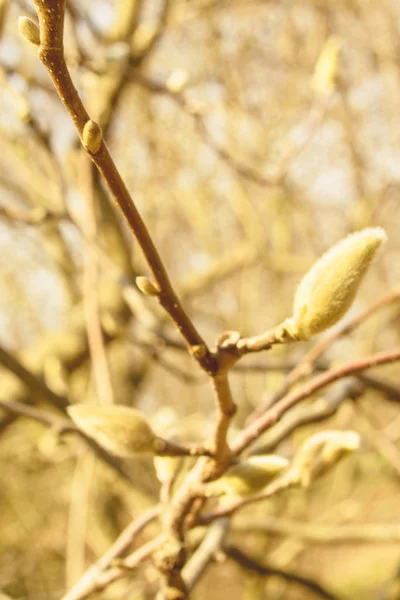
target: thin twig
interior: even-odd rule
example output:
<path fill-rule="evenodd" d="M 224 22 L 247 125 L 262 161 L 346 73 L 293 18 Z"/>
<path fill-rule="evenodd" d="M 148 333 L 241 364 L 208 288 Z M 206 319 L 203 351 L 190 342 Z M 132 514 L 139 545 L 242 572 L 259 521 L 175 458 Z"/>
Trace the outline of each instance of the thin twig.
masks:
<path fill-rule="evenodd" d="M 311 592 L 326 600 L 339 600 L 338 596 L 329 591 L 319 583 L 312 579 L 301 576 L 297 574 L 279 568 L 263 565 L 256 560 L 248 556 L 236 547 L 232 545 L 224 546 L 224 551 L 227 556 L 236 562 L 245 569 L 266 577 L 271 576 L 281 577 L 287 581 L 298 584 L 302 587 L 307 589 L 308 593 Z"/>
<path fill-rule="evenodd" d="M 20 379 L 26 386 L 30 390 L 31 394 L 43 400 L 48 402 L 64 413 L 69 403 L 66 398 L 57 394 L 46 385 L 43 380 L 29 370 L 12 354 L 0 346 L 0 364 Z"/>
<path fill-rule="evenodd" d="M 35 420 L 53 428 L 59 435 L 71 432 L 76 434 L 85 440 L 86 444 L 93 450 L 98 457 L 111 467 L 121 476 L 129 482 L 131 482 L 131 479 L 119 460 L 115 457 L 107 452 L 103 447 L 97 444 L 93 439 L 89 437 L 82 431 L 77 428 L 70 420 L 52 416 L 51 414 L 16 401 L 0 401 L 0 407 L 4 409 L 10 414 L 0 422 L 0 431 L 14 421 L 16 416 L 24 416 Z M 190 449 L 186 453 L 190 455 Z M 15 417 L 13 419 L 7 417 Z"/>
<path fill-rule="evenodd" d="M 88 152 L 103 178 L 113 198 L 121 210 L 132 232 L 141 248 L 158 291 L 157 299 L 169 315 L 184 338 L 189 348 L 203 369 L 212 373 L 215 369 L 215 361 L 203 339 L 182 306 L 172 286 L 160 256 L 113 160 L 103 139 L 98 150 Z M 63 42 L 63 33 L 65 0 L 34 0 L 38 14 L 40 30 L 40 38 L 39 57 L 49 73 L 59 96 L 67 110 L 83 143 L 83 131 L 90 118 L 71 79 L 64 57 Z"/>
<path fill-rule="evenodd" d="M 83 288 L 83 302 L 88 342 L 91 360 L 91 367 L 94 377 L 97 396 L 100 403 L 104 405 L 112 405 L 114 401 L 114 396 L 108 358 L 106 353 L 100 316 L 100 309 L 98 291 L 98 271 L 97 254 L 95 250 L 95 242 L 97 234 L 97 225 L 95 209 L 95 194 L 93 172 L 93 165 L 86 153 L 81 151 L 81 175 L 83 192 L 85 199 L 85 216 L 82 221 L 82 229 L 84 236 Z"/>
<path fill-rule="evenodd" d="M 262 445 L 256 447 L 254 451 L 258 454 L 267 454 L 273 452 L 283 440 L 284 440 L 293 432 L 298 430 L 303 426 L 322 421 L 332 416 L 346 399 L 350 398 L 354 400 L 360 397 L 363 393 L 365 388 L 363 384 L 354 377 L 346 381 L 339 382 L 338 387 L 335 386 L 333 390 L 328 394 L 309 405 L 295 407 L 298 409 L 289 413 L 282 421 L 278 423 L 268 431 Z"/>
<path fill-rule="evenodd" d="M 217 410 L 215 427 L 214 440 L 213 446 L 215 459 L 222 463 L 230 459 L 231 453 L 227 441 L 227 433 L 232 419 L 235 414 L 237 409 L 232 397 L 227 374 L 221 373 L 213 377 L 213 384 L 215 392 Z"/>
<path fill-rule="evenodd" d="M 247 427 L 237 436 L 232 445 L 232 451 L 237 455 L 239 454 L 258 438 L 261 434 L 278 421 L 292 406 L 333 382 L 339 379 L 360 373 L 365 370 L 379 365 L 391 363 L 400 360 L 400 349 L 396 349 L 388 352 L 384 352 L 372 355 L 353 361 L 347 363 L 339 367 L 333 368 L 315 377 L 309 382 L 281 399 L 277 404 L 273 406 L 263 415 L 253 422 Z"/>
<path fill-rule="evenodd" d="M 10 401 L 8 402 L 0 400 L 0 407 L 8 412 L 18 415 L 30 418 L 51 427 L 60 434 L 69 431 L 77 432 L 77 429 L 70 419 L 63 418 L 54 416 L 50 413 L 40 409 L 35 408 L 20 402 L 14 401 Z"/>
<path fill-rule="evenodd" d="M 182 570 L 182 575 L 185 581 L 187 589 L 191 591 L 199 580 L 217 552 L 220 550 L 229 529 L 229 519 L 220 519 L 214 523 L 208 530 L 200 545 Z"/>
<path fill-rule="evenodd" d="M 82 600 L 94 592 L 102 589 L 112 581 L 116 579 L 115 572 L 123 573 L 123 570 L 116 568 L 112 568 L 108 571 L 114 560 L 120 557 L 133 542 L 135 538 L 146 526 L 157 518 L 160 512 L 160 506 L 156 506 L 143 513 L 139 518 L 132 521 L 124 530 L 101 558 L 89 568 L 75 585 L 63 596 L 62 600 Z M 109 580 L 105 582 L 107 571 Z"/>

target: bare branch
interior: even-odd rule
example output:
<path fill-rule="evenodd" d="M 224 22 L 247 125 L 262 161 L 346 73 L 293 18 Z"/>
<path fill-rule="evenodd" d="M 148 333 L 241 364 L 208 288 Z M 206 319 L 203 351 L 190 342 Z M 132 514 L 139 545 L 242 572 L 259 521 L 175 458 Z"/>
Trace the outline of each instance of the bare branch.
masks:
<path fill-rule="evenodd" d="M 228 532 L 229 524 L 229 519 L 222 519 L 215 522 L 209 529 L 200 545 L 185 566 L 182 572 L 188 591 L 193 589 L 200 578 L 215 555 L 221 548 Z"/>
<path fill-rule="evenodd" d="M 121 556 L 129 547 L 137 536 L 146 526 L 157 518 L 161 510 L 161 506 L 156 506 L 143 513 L 139 518 L 134 520 L 127 526 L 108 550 L 99 560 L 90 567 L 68 593 L 63 596 L 62 600 L 81 600 L 96 591 L 103 589 L 107 584 L 116 579 L 115 572 L 117 569 L 120 574 L 125 572 L 123 570 L 114 568 L 109 569 L 112 565 L 113 561 Z M 104 582 L 107 571 L 110 581 Z M 115 576 L 112 580 L 112 572 Z"/>
<path fill-rule="evenodd" d="M 38 377 L 30 371 L 14 356 L 2 347 L 0 347 L 0 363 L 9 371 L 15 375 L 25 384 L 32 394 L 43 400 L 48 402 L 64 413 L 69 403 L 66 398 L 55 393 Z"/>
<path fill-rule="evenodd" d="M 84 129 L 90 118 L 74 86 L 65 61 L 63 49 L 63 32 L 65 0 L 34 0 L 39 19 L 41 38 L 39 57 L 51 76 L 53 83 L 73 122 L 83 143 L 102 176 L 113 198 L 120 208 L 130 228 L 142 250 L 158 291 L 157 299 L 170 316 L 181 333 L 190 349 L 201 348 L 203 352 L 191 352 L 206 371 L 212 373 L 215 369 L 215 362 L 207 346 L 183 308 L 172 286 L 160 256 L 136 207 L 110 155 L 103 138 L 98 149 L 90 148 L 84 138 Z"/>
<path fill-rule="evenodd" d="M 232 447 L 232 451 L 238 455 L 252 443 L 265 431 L 274 424 L 293 406 L 302 400 L 308 397 L 315 392 L 325 387 L 336 380 L 356 374 L 368 369 L 379 365 L 386 364 L 400 360 L 400 348 L 389 352 L 384 352 L 346 363 L 346 364 L 339 367 L 333 368 L 315 377 L 309 382 L 281 399 L 276 405 L 271 407 L 266 413 L 253 422 L 239 434 L 234 441 Z"/>
<path fill-rule="evenodd" d="M 307 589 L 308 593 L 311 592 L 321 598 L 328 600 L 339 600 L 338 596 L 335 595 L 327 590 L 319 583 L 313 580 L 282 569 L 263 565 L 246 555 L 236 547 L 232 545 L 224 546 L 224 551 L 227 556 L 239 564 L 246 570 L 248 570 L 262 576 L 273 576 L 280 577 L 292 583 L 295 583 L 302 587 Z"/>

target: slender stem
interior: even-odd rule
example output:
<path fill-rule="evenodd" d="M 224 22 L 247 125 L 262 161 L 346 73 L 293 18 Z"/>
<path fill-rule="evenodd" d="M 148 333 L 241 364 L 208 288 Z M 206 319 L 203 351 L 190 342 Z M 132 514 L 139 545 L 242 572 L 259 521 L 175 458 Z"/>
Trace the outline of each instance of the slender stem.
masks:
<path fill-rule="evenodd" d="M 232 397 L 227 374 L 223 373 L 213 376 L 213 385 L 215 390 L 217 411 L 214 436 L 214 447 L 213 447 L 215 459 L 219 462 L 223 463 L 230 459 L 231 452 L 227 442 L 227 433 L 232 419 L 237 409 Z"/>
<path fill-rule="evenodd" d="M 43 424 L 54 428 L 57 432 L 62 433 L 69 431 L 77 432 L 77 429 L 71 420 L 53 416 L 51 413 L 32 407 L 20 402 L 14 401 L 8 401 L 8 402 L 0 400 L 0 408 L 16 415 L 24 416 L 37 421 Z"/>
<path fill-rule="evenodd" d="M 192 590 L 204 572 L 216 553 L 220 550 L 224 540 L 227 535 L 229 527 L 229 519 L 220 519 L 215 522 L 208 530 L 202 542 L 185 566 L 182 572 L 183 578 L 186 584 L 188 590 Z"/>
<path fill-rule="evenodd" d="M 279 325 L 272 329 L 255 336 L 240 339 L 237 343 L 237 347 L 240 354 L 241 355 L 249 353 L 262 351 L 270 349 L 273 345 L 285 342 L 286 341 L 291 341 Z"/>
<path fill-rule="evenodd" d="M 15 415 L 28 417 L 49 426 L 54 428 L 56 432 L 61 434 L 70 432 L 75 433 L 85 440 L 86 444 L 93 449 L 97 456 L 111 467 L 120 475 L 129 482 L 132 482 L 130 477 L 118 458 L 108 453 L 106 450 L 74 425 L 71 420 L 55 417 L 43 410 L 31 407 L 16 401 L 0 401 L 0 407 L 9 412 L 11 416 Z M 5 418 L 0 424 L 0 433 L 1 431 L 1 425 L 6 426 L 13 420 Z"/>
<path fill-rule="evenodd" d="M 86 153 L 82 149 L 81 156 L 81 174 L 83 193 L 85 200 L 85 214 L 81 224 L 84 237 L 83 284 L 83 302 L 87 334 L 91 360 L 91 369 L 93 373 L 97 397 L 101 405 L 111 405 L 115 402 L 109 363 L 105 347 L 100 311 L 98 288 L 98 266 L 97 253 L 95 249 L 95 243 L 97 235 L 97 224 L 95 206 L 95 186 L 93 174 L 93 165 Z"/>
<path fill-rule="evenodd" d="M 318 402 L 297 407 L 280 422 L 270 429 L 263 440 L 262 444 L 257 446 L 256 450 L 257 454 L 268 454 L 274 451 L 283 440 L 287 439 L 291 433 L 298 430 L 303 426 L 307 425 L 327 419 L 332 416 L 336 412 L 343 401 L 349 398 L 355 400 L 361 396 L 365 391 L 365 387 L 357 378 L 350 378 L 336 385 L 329 394 L 324 394 L 324 397 L 319 399 Z"/>

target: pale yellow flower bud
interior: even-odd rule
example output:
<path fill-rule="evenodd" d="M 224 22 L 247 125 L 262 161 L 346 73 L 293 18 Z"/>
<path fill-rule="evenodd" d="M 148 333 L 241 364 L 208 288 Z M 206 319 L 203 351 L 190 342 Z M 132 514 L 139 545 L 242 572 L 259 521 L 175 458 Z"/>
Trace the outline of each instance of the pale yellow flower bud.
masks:
<path fill-rule="evenodd" d="M 188 72 L 184 69 L 175 69 L 170 75 L 166 81 L 166 86 L 169 91 L 173 93 L 180 93 L 184 89 L 187 84 L 188 80 Z"/>
<path fill-rule="evenodd" d="M 159 295 L 159 291 L 153 282 L 150 280 L 145 276 L 138 276 L 135 281 L 137 286 L 141 292 L 145 295 L 150 296 L 155 296 Z"/>
<path fill-rule="evenodd" d="M 153 462 L 158 480 L 162 483 L 168 482 L 173 479 L 181 463 L 182 459 L 181 457 L 160 456 L 156 456 L 153 458 Z"/>
<path fill-rule="evenodd" d="M 360 436 L 354 431 L 325 431 L 316 434 L 307 439 L 299 449 L 294 458 L 291 469 L 291 473 L 295 476 L 301 486 L 307 487 L 331 468 L 343 457 L 357 450 L 360 445 Z"/>
<path fill-rule="evenodd" d="M 293 311 L 293 316 L 285 321 L 283 327 L 293 339 L 307 340 L 338 322 L 350 307 L 366 272 L 377 250 L 386 237 L 384 230 L 377 227 L 364 229 L 349 236 L 335 245 L 318 260 L 303 278 L 299 285 L 295 295 Z"/>
<path fill-rule="evenodd" d="M 77 426 L 85 433 L 114 455 L 122 457 L 130 457 L 142 453 L 153 453 L 155 443 L 157 439 L 145 417 L 138 410 L 124 406 L 116 406 L 104 407 L 80 404 L 68 407 L 68 413 Z"/>
<path fill-rule="evenodd" d="M 330 36 L 324 44 L 316 65 L 312 81 L 312 88 L 319 94 L 326 94 L 331 93 L 335 86 L 338 68 L 340 51 L 343 43 L 341 39 L 337 36 Z"/>
<path fill-rule="evenodd" d="M 258 491 L 265 487 L 269 482 L 281 472 L 287 468 L 289 462 L 284 458 L 277 455 L 265 455 L 246 458 L 234 465 L 218 480 L 210 484 L 212 491 L 216 493 L 239 496 L 249 495 Z"/>
<path fill-rule="evenodd" d="M 85 124 L 83 129 L 82 136 L 82 141 L 84 146 L 90 153 L 95 154 L 100 149 L 102 142 L 103 137 L 101 128 L 97 123 L 89 119 Z"/>
<path fill-rule="evenodd" d="M 156 36 L 158 31 L 158 27 L 156 23 L 150 22 L 144 22 L 139 24 L 136 28 L 132 38 L 132 50 L 137 53 L 144 52 L 148 48 L 149 48 Z"/>
<path fill-rule="evenodd" d="M 18 27 L 21 34 L 30 42 L 35 45 L 40 46 L 40 32 L 39 28 L 37 24 L 29 18 L 25 16 L 20 16 L 18 20 Z"/>

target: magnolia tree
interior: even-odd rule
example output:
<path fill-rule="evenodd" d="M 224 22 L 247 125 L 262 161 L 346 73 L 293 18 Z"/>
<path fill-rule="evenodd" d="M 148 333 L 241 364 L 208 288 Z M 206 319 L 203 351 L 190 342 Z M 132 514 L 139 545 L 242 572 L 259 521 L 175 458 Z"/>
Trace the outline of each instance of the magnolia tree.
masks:
<path fill-rule="evenodd" d="M 85 106 L 72 79 L 64 48 L 65 0 L 34 0 L 38 20 L 25 16 L 19 18 L 19 32 L 38 49 L 38 57 L 51 78 L 54 87 L 77 131 L 82 147 L 82 164 L 87 183 L 88 212 L 84 227 L 87 262 L 84 279 L 86 297 L 84 322 L 97 392 L 95 400 L 70 401 L 67 394 L 61 394 L 6 350 L 1 350 L 2 364 L 31 388 L 40 402 L 51 403 L 63 416 L 54 417 L 53 411 L 9 398 L 0 405 L 13 417 L 23 415 L 55 427 L 59 435 L 70 432 L 84 440 L 98 457 L 125 478 L 130 478 L 126 467 L 144 456 L 151 457 L 159 483 L 159 499 L 132 520 L 103 555 L 97 558 L 63 595 L 63 600 L 80 600 L 97 593 L 105 599 L 112 582 L 135 579 L 137 570 L 148 561 L 157 569 L 147 583 L 160 599 L 188 599 L 212 562 L 229 557 L 244 569 L 261 577 L 275 575 L 310 594 L 333 600 L 337 596 L 315 580 L 265 563 L 234 540 L 233 518 L 250 505 L 261 506 L 288 493 L 291 488 L 310 488 L 345 456 L 358 450 L 364 442 L 356 430 L 326 427 L 307 435 L 296 448 L 287 443 L 293 433 L 306 425 L 330 418 L 347 398 L 358 398 L 369 385 L 385 391 L 385 383 L 364 374 L 370 368 L 400 361 L 400 352 L 397 348 L 330 365 L 321 360 L 324 351 L 384 307 L 399 301 L 399 289 L 376 295 L 376 302 L 362 312 L 340 323 L 352 305 L 361 284 L 387 235 L 381 227 L 369 226 L 353 232 L 325 252 L 303 276 L 293 294 L 292 312 L 270 329 L 254 331 L 253 335 L 231 329 L 223 330 L 210 345 L 190 315 L 170 279 L 168 263 L 157 249 L 157 238 L 145 224 L 132 197 L 105 142 L 107 119 L 99 124 Z M 135 274 L 136 287 L 126 278 L 120 282 L 135 314 L 149 315 L 152 326 L 151 350 L 154 360 L 159 359 L 159 348 L 170 347 L 181 353 L 185 350 L 199 372 L 207 378 L 216 402 L 211 431 L 197 432 L 191 441 L 178 418 L 171 435 L 144 411 L 119 403 L 117 390 L 112 394 L 107 357 L 107 343 L 115 334 L 116 325 L 101 321 L 95 290 L 97 262 L 108 266 L 111 261 L 96 243 L 96 202 L 100 201 L 93 192 L 94 181 L 99 186 L 98 173 L 126 223 L 127 230 L 141 250 L 146 263 L 147 273 Z M 283 346 L 298 347 L 302 355 L 289 370 L 282 385 L 254 408 L 238 426 L 236 420 L 241 401 L 232 391 L 229 374 L 246 372 L 245 356 L 269 352 Z M 314 86 L 318 100 L 309 124 L 313 128 L 320 120 L 334 88 L 341 41 L 332 35 L 324 47 L 314 72 Z M 183 104 L 182 91 L 186 82 L 185 72 L 176 72 L 161 91 Z M 139 63 L 156 41 L 160 30 L 142 31 L 140 53 L 136 47 L 136 59 Z M 178 332 L 174 338 L 153 326 L 163 321 L 166 314 Z M 120 30 L 130 30 L 134 11 L 126 9 L 129 14 L 122 16 L 117 41 L 124 38 Z M 336 324 L 335 328 L 310 347 L 302 348 L 303 344 Z M 298 149 L 290 148 L 283 162 L 282 170 Z M 325 389 L 339 379 L 344 381 L 329 395 Z M 265 526 L 274 532 L 274 519 L 265 518 Z M 296 527 L 287 523 L 288 533 L 296 534 Z M 162 84 L 147 82 L 159 93 Z M 163 403 L 167 406 L 170 400 L 167 389 Z M 165 315 L 156 312 L 155 303 L 163 309 Z M 393 394 L 393 389 L 386 383 L 386 393 Z M 240 169 L 231 156 L 224 157 Z M 201 113 L 192 112 L 195 119 L 201 119 Z M 117 597 L 127 597 L 125 588 Z M 36 214 L 38 220 L 49 217 Z"/>

